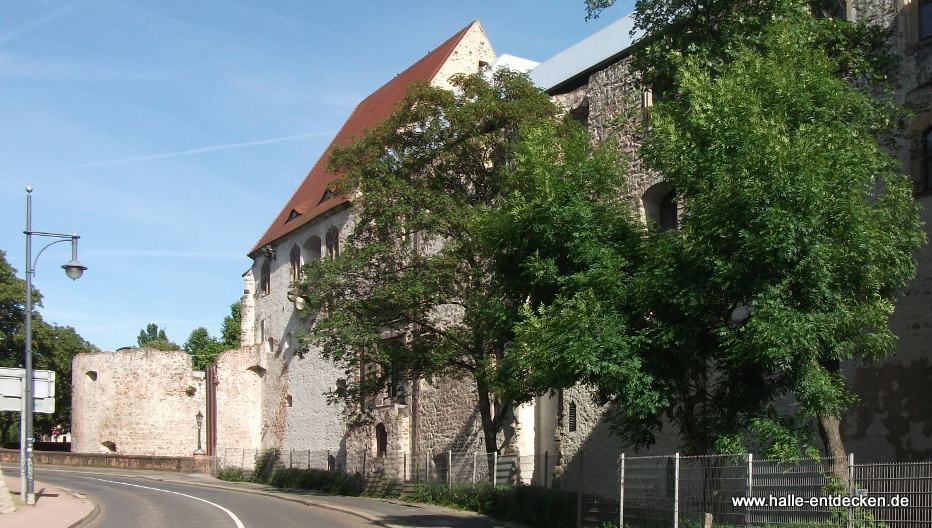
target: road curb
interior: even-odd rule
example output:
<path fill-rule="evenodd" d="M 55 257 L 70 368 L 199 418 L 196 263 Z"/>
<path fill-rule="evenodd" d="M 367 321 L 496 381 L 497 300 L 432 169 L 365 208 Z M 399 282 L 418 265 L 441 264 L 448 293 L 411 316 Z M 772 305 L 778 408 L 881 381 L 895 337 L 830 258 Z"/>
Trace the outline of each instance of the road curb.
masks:
<path fill-rule="evenodd" d="M 70 525 L 68 528 L 82 528 L 96 518 L 100 511 L 99 506 L 94 502 L 84 495 L 68 488 L 56 485 L 57 488 L 68 493 L 83 502 L 92 506 L 91 511 L 86 514 L 83 518 Z"/>
<path fill-rule="evenodd" d="M 172 482 L 253 494 L 262 495 L 311 507 L 317 507 L 351 515 L 386 528 L 417 528 L 417 525 L 403 525 L 388 523 L 384 519 L 341 506 L 305 498 L 289 497 L 279 493 L 258 489 L 252 489 L 236 486 L 235 483 L 229 484 L 217 484 L 202 481 L 161 478 L 157 476 L 140 475 L 141 478 L 153 481 Z M 485 517 L 489 522 L 497 527 L 506 528 L 529 528 L 525 525 Z M 478 513 L 459 510 L 451 510 L 461 514 L 471 515 L 486 517 Z M 422 503 L 409 503 L 401 501 L 405 506 L 418 505 Z M 281 490 L 286 492 L 289 490 L 282 488 L 271 488 Z M 371 499 L 375 501 L 384 499 Z M 394 501 L 385 500 L 389 503 Z"/>

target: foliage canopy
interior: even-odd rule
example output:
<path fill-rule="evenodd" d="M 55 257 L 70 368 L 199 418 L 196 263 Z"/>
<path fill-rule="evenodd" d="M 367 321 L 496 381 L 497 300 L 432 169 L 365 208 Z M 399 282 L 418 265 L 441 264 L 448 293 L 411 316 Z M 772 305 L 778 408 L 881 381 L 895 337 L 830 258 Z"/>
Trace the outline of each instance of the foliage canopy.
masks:
<path fill-rule="evenodd" d="M 80 353 L 95 353 L 100 351 L 78 335 L 73 328 L 46 323 L 34 308 L 41 306 L 41 295 L 34 289 L 32 298 L 36 300 L 34 306 L 32 328 L 33 365 L 35 369 L 50 370 L 56 372 L 56 390 L 55 412 L 51 414 L 35 414 L 34 419 L 34 432 L 39 435 L 69 432 L 71 427 L 71 365 L 73 357 Z M 25 334 L 24 329 L 25 317 L 25 281 L 16 277 L 16 270 L 8 263 L 4 252 L 0 250 L 0 367 L 24 368 Z M 0 442 L 18 441 L 18 413 L 0 413 Z"/>

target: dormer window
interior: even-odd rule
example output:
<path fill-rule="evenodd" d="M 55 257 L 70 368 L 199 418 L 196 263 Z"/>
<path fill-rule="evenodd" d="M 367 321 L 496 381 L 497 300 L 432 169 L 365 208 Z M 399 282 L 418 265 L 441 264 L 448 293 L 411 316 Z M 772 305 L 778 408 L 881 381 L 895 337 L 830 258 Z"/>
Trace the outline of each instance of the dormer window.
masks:
<path fill-rule="evenodd" d="M 326 189 L 319 203 L 323 203 L 325 201 L 329 200 L 332 196 L 332 192 L 330 189 Z"/>
<path fill-rule="evenodd" d="M 301 216 L 301 213 L 294 209 L 292 209 L 290 213 L 286 222 L 287 223 Z"/>

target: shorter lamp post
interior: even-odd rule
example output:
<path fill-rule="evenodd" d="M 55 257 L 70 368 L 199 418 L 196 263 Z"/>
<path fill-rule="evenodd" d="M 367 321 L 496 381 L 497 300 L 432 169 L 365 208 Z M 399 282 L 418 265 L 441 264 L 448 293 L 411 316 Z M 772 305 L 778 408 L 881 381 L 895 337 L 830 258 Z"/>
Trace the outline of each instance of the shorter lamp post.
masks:
<path fill-rule="evenodd" d="M 201 429 L 203 422 L 204 416 L 199 410 L 195 417 L 198 429 L 198 441 L 197 450 L 193 453 L 197 455 L 206 454 L 202 448 L 201 439 Z"/>

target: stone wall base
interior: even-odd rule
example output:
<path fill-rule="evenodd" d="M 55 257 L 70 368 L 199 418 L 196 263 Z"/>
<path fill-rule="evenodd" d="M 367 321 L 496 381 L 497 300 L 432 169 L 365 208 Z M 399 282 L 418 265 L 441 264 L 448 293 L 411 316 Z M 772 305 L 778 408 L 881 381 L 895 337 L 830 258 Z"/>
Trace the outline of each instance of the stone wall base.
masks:
<path fill-rule="evenodd" d="M 211 473 L 213 458 L 203 455 L 188 457 L 153 456 L 139 455 L 128 455 L 34 451 L 33 456 L 35 464 L 87 467 L 104 467 L 126 469 L 142 469 L 188 473 Z M 19 464 L 19 450 L 0 449 L 0 462 Z"/>

